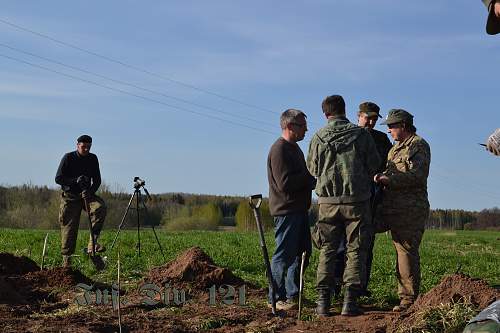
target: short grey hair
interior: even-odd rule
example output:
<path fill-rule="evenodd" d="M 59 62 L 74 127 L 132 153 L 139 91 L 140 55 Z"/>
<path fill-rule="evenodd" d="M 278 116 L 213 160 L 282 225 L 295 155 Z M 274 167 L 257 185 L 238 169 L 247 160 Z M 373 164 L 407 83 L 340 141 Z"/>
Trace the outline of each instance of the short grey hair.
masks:
<path fill-rule="evenodd" d="M 281 130 L 286 128 L 288 124 L 295 122 L 298 118 L 302 116 L 305 120 L 307 117 L 305 113 L 297 109 L 288 109 L 282 113 L 280 119 Z"/>

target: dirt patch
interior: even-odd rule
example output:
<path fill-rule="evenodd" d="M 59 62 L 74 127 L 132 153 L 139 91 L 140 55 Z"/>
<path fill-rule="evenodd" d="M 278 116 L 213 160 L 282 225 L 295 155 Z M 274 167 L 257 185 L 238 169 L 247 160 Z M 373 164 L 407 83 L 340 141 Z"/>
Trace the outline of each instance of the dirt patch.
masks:
<path fill-rule="evenodd" d="M 451 302 L 457 302 L 463 300 L 468 299 L 480 309 L 483 309 L 500 297 L 500 291 L 496 290 L 489 286 L 487 282 L 481 279 L 471 277 L 464 274 L 456 274 L 445 276 L 440 283 L 425 294 L 418 298 L 409 310 L 411 312 L 416 312 L 420 311 L 443 304 Z"/>
<path fill-rule="evenodd" d="M 456 274 L 445 276 L 440 283 L 425 294 L 419 297 L 413 305 L 409 308 L 407 312 L 403 313 L 400 319 L 389 325 L 391 331 L 407 332 L 410 328 L 419 327 L 424 328 L 431 323 L 424 318 L 429 316 L 430 311 L 440 310 L 434 313 L 439 313 L 439 316 L 446 316 L 446 322 L 452 322 L 454 313 L 458 309 L 467 307 L 470 318 L 475 312 L 483 309 L 500 297 L 500 291 L 489 286 L 486 281 L 477 278 L 473 278 L 464 274 Z M 469 318 L 463 318 L 465 323 Z"/>
<path fill-rule="evenodd" d="M 92 284 L 92 280 L 84 275 L 79 271 L 72 268 L 57 267 L 48 270 L 38 271 L 29 273 L 24 275 L 23 278 L 26 281 L 31 285 L 39 288 L 48 287 L 56 287 L 64 289 L 69 289 L 75 287 L 79 283 Z"/>
<path fill-rule="evenodd" d="M 20 257 L 14 255 L 10 253 L 0 253 L 0 275 L 19 275 L 40 270 L 40 268 L 34 261 L 29 258 L 24 256 Z"/>
<path fill-rule="evenodd" d="M 18 292 L 16 290 L 12 283 L 4 276 L 0 276 L 0 304 L 28 304 L 27 300 Z"/>
<path fill-rule="evenodd" d="M 213 285 L 219 286 L 225 284 L 235 286 L 243 285 L 246 282 L 233 274 L 229 269 L 217 266 L 209 256 L 199 247 L 192 247 L 179 255 L 176 259 L 162 266 L 151 269 L 144 280 L 160 285 L 164 285 L 168 281 L 172 286 L 182 287 L 188 286 L 193 289 L 204 290 Z"/>
<path fill-rule="evenodd" d="M 30 272 L 23 275 L 6 275 L 0 276 L 0 304 L 19 305 L 28 305 L 27 311 L 39 311 L 40 306 L 51 308 L 50 303 L 57 303 L 61 301 L 63 294 L 73 288 L 79 283 L 92 284 L 92 280 L 85 276 L 80 272 L 71 268 L 65 268 L 60 267 L 47 270 Z"/>
<path fill-rule="evenodd" d="M 197 295 L 181 306 L 159 304 L 155 306 L 141 306 L 142 295 L 132 292 L 124 295 L 122 301 L 128 298 L 128 304 L 123 303 L 121 311 L 124 332 L 162 331 L 167 332 L 298 332 L 394 332 L 401 327 L 411 327 L 417 313 L 447 302 L 469 299 L 479 308 L 483 308 L 500 296 L 500 292 L 488 286 L 485 281 L 462 275 L 445 276 L 440 284 L 419 298 L 409 311 L 401 314 L 367 305 L 363 305 L 366 314 L 355 317 L 344 317 L 339 315 L 342 301 L 337 301 L 331 309 L 334 316 L 327 318 L 317 318 L 314 313 L 315 303 L 308 303 L 303 310 L 303 317 L 308 321 L 297 321 L 297 311 L 280 312 L 278 316 L 273 316 L 266 304 L 266 289 L 245 288 L 246 301 L 241 305 L 238 294 L 230 305 L 223 302 L 224 292 L 216 291 L 215 304 L 208 299 L 208 288 L 213 285 L 220 286 L 226 284 L 235 287 L 246 285 L 245 281 L 237 277 L 228 269 L 217 266 L 211 258 L 198 247 L 189 249 L 167 264 L 151 269 L 144 277 L 144 281 L 161 286 L 169 281 L 171 287 L 185 288 Z M 117 314 L 109 302 L 82 306 L 70 301 L 75 298 L 74 286 L 79 283 L 94 284 L 91 280 L 78 271 L 70 268 L 55 268 L 42 271 L 36 269 L 23 274 L 0 274 L 0 318 L 5 332 L 48 332 L 59 331 L 86 332 L 106 332 L 118 330 Z"/>

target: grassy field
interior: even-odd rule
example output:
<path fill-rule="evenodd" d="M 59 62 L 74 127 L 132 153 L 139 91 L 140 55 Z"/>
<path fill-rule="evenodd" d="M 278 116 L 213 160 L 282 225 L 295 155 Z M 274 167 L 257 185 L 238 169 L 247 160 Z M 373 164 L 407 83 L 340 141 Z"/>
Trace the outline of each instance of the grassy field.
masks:
<path fill-rule="evenodd" d="M 473 276 L 482 278 L 492 285 L 500 285 L 500 232 L 456 231 L 426 231 L 421 245 L 422 291 L 426 292 L 440 281 L 443 275 L 459 271 Z M 168 233 L 160 229 L 158 233 L 167 261 L 171 260 L 182 251 L 193 246 L 199 246 L 214 259 L 217 265 L 230 268 L 235 274 L 262 287 L 267 286 L 257 233 L 219 232 L 204 231 Z M 96 272 L 80 250 L 85 246 L 88 238 L 88 232 L 80 231 L 75 259 L 74 266 L 92 279 L 108 283 L 116 280 L 116 260 L 118 248 L 122 262 L 122 278 L 130 282 L 132 287 L 150 267 L 164 264 L 163 259 L 151 230 L 146 228 L 141 233 L 141 256 L 137 256 L 136 245 L 137 234 L 133 231 L 122 231 L 115 249 L 107 252 L 108 266 L 104 272 Z M 396 301 L 396 283 L 394 271 L 395 261 L 395 254 L 390 237 L 385 234 L 379 234 L 376 241 L 372 277 L 370 288 L 373 293 L 373 299 L 368 301 L 384 307 Z M 10 252 L 15 254 L 29 256 L 40 265 L 44 238 L 47 231 L 37 230 L 0 229 L 0 252 Z M 59 252 L 60 246 L 59 231 L 49 231 L 49 246 L 45 262 L 48 267 L 61 265 L 62 260 Z M 315 249 L 310 266 L 306 272 L 305 295 L 311 299 L 315 299 L 314 285 L 315 281 L 315 270 L 318 260 L 318 253 Z M 115 230 L 103 231 L 101 241 L 109 247 L 114 237 Z M 265 237 L 270 253 L 275 249 L 273 235 L 269 232 Z"/>

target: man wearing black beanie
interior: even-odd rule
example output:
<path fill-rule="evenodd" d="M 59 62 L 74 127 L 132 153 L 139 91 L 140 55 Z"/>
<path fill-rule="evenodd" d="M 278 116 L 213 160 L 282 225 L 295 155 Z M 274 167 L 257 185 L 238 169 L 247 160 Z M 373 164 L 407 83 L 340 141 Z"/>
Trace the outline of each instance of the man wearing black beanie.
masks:
<path fill-rule="evenodd" d="M 92 224 L 92 232 L 94 236 L 96 252 L 102 252 L 106 249 L 97 242 L 104 221 L 106 216 L 106 206 L 103 200 L 95 194 L 101 183 L 101 178 L 98 160 L 95 154 L 90 153 L 90 149 L 92 145 L 92 138 L 87 135 L 83 135 L 77 138 L 77 149 L 64 155 L 61 161 L 55 178 L 55 182 L 60 185 L 62 190 L 59 217 L 59 221 L 61 225 L 61 253 L 63 257 L 63 264 L 66 268 L 71 265 L 70 259 L 75 250 L 81 212 L 85 208 L 84 199 L 88 202 Z M 91 234 L 88 246 L 88 252 L 91 253 L 92 249 Z"/>

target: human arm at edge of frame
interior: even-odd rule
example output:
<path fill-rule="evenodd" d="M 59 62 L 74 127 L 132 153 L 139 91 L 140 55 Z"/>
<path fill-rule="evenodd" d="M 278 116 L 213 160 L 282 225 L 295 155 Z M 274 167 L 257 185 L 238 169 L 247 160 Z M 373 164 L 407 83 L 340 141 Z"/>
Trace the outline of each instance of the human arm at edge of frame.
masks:
<path fill-rule="evenodd" d="M 431 156 L 430 148 L 426 142 L 422 141 L 409 147 L 408 168 L 406 172 L 397 171 L 389 175 L 388 170 L 383 173 L 388 176 L 389 180 L 388 188 L 393 189 L 400 189 L 409 188 L 417 186 L 426 187 L 427 185 L 427 179 L 429 171 Z M 389 163 L 393 163 L 392 161 L 388 161 L 388 167 Z"/>

